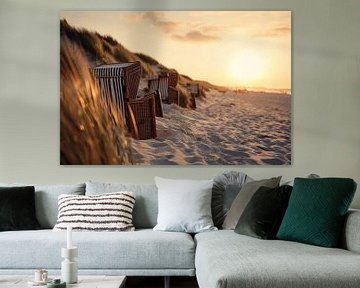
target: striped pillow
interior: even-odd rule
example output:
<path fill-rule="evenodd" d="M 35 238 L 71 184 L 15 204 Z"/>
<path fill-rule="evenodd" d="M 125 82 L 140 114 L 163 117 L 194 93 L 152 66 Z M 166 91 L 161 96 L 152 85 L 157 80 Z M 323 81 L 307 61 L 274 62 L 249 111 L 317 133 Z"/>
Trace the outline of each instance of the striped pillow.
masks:
<path fill-rule="evenodd" d="M 68 225 L 72 226 L 73 231 L 133 231 L 134 227 L 132 221 L 132 213 L 135 202 L 135 197 L 133 192 L 126 192 L 104 193 L 106 194 L 87 196 L 70 195 L 64 194 L 59 196 L 58 201 L 58 217 L 57 222 L 54 228 L 55 231 L 66 230 Z"/>

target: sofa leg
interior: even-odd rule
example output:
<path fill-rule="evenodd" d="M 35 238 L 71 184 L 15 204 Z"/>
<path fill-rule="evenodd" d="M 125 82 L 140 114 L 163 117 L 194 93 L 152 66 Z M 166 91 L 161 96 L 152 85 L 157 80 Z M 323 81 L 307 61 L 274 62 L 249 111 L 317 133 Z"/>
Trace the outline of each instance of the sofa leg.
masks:
<path fill-rule="evenodd" d="M 164 288 L 170 288 L 170 276 L 164 276 Z"/>

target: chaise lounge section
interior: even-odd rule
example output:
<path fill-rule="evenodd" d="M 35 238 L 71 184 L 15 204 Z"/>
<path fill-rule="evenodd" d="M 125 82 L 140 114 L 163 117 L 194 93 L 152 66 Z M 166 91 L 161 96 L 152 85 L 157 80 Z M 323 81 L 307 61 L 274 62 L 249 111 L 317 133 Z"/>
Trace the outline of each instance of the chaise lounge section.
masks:
<path fill-rule="evenodd" d="M 360 256 L 359 251 L 360 239 L 359 235 L 360 221 L 360 212 L 353 211 L 349 213 L 344 236 L 351 250 L 336 248 L 326 248 L 294 242 L 277 240 L 263 240 L 237 234 L 230 230 L 224 230 L 207 233 L 202 233 L 195 236 L 196 247 L 195 264 L 197 280 L 200 288 L 261 288 L 265 287 L 288 288 L 316 287 L 343 288 L 358 287 L 360 280 L 359 270 L 360 266 Z"/>

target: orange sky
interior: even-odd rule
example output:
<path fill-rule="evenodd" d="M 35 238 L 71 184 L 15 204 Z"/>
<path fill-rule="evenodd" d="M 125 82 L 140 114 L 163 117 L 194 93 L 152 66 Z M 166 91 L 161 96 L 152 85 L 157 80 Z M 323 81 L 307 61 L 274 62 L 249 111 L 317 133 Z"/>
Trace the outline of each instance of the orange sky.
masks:
<path fill-rule="evenodd" d="M 62 11 L 59 18 L 64 18 L 72 25 L 112 36 L 131 51 L 144 53 L 156 59 L 167 67 L 177 69 L 180 73 L 188 75 L 194 79 L 205 80 L 215 84 L 234 87 L 263 87 L 273 89 L 291 89 L 291 11 L 147 11 L 137 12 L 115 11 Z"/>

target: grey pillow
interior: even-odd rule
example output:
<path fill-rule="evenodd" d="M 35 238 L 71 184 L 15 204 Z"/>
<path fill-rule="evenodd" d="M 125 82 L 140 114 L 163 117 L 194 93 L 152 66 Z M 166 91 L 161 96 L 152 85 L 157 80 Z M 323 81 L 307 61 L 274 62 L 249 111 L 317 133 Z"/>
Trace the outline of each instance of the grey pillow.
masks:
<path fill-rule="evenodd" d="M 58 197 L 62 194 L 81 195 L 85 195 L 85 183 L 77 184 L 53 185 L 20 184 L 20 183 L 11 184 L 7 183 L 6 184 L 0 183 L 0 186 L 8 187 L 11 186 L 35 186 L 35 201 L 36 217 L 42 229 L 52 229 L 55 225 L 57 220 L 58 212 Z"/>
<path fill-rule="evenodd" d="M 319 178 L 321 177 L 317 174 L 312 173 L 307 176 L 304 178 L 315 179 Z M 282 184 L 283 185 L 295 186 L 294 185 L 294 179 L 287 181 Z"/>
<path fill-rule="evenodd" d="M 211 195 L 213 183 L 213 180 L 203 180 L 199 181 L 193 180 L 184 180 L 166 179 L 158 177 L 155 177 L 155 182 L 158 189 L 158 197 L 159 211 L 157 219 L 157 224 L 154 228 L 154 230 L 196 233 L 214 230 L 218 229 L 214 227 L 211 215 Z"/>
<path fill-rule="evenodd" d="M 235 171 L 227 171 L 219 174 L 214 178 L 214 183 L 212 191 L 212 204 L 211 202 L 212 214 L 213 219 L 215 227 L 221 228 L 225 218 L 233 202 L 240 190 L 244 183 L 253 180 L 244 173 Z"/>
<path fill-rule="evenodd" d="M 136 229 L 143 228 L 152 228 L 156 225 L 157 221 L 158 207 L 158 195 L 157 188 L 155 184 L 130 184 L 112 183 L 90 182 L 86 182 L 86 195 L 88 196 L 114 192 L 125 191 L 129 191 L 133 192 L 136 198 L 135 205 L 133 211 L 133 223 Z"/>
<path fill-rule="evenodd" d="M 278 187 L 281 179 L 281 176 L 273 178 L 249 182 L 243 185 L 240 191 L 233 202 L 230 209 L 227 214 L 222 225 L 223 229 L 234 230 L 238 221 L 239 221 L 240 217 L 245 209 L 250 200 L 257 190 L 262 186 L 272 188 Z"/>

